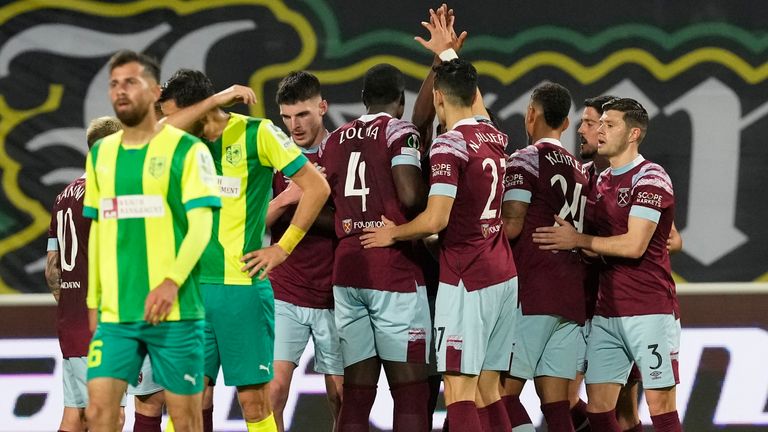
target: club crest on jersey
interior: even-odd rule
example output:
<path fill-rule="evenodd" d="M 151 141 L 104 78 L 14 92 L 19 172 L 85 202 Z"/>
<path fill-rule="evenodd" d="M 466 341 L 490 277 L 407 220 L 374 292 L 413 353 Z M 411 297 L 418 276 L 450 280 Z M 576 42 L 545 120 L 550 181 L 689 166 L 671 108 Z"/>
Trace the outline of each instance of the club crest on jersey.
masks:
<path fill-rule="evenodd" d="M 166 157 L 152 157 L 149 162 L 148 171 L 153 177 L 158 178 L 162 175 L 165 168 L 166 162 Z"/>
<path fill-rule="evenodd" d="M 489 224 L 481 224 L 481 230 L 483 237 L 484 238 L 488 238 L 489 233 L 490 231 L 489 226 L 490 228 Z"/>
<path fill-rule="evenodd" d="M 629 204 L 630 198 L 629 188 L 619 188 L 618 191 L 617 200 L 617 204 L 621 207 L 625 207 Z"/>
<path fill-rule="evenodd" d="M 345 233 L 349 234 L 351 232 L 352 226 L 352 220 L 350 219 L 346 219 L 342 220 L 342 229 L 343 229 Z"/>
<path fill-rule="evenodd" d="M 240 145 L 238 144 L 226 147 L 225 153 L 225 157 L 227 162 L 232 165 L 236 165 L 240 161 L 242 157 L 242 150 Z"/>

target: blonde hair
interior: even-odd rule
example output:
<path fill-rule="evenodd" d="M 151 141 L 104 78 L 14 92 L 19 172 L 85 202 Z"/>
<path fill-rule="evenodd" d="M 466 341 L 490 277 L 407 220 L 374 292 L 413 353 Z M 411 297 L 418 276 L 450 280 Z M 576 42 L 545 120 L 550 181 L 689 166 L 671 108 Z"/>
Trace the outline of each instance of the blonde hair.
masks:
<path fill-rule="evenodd" d="M 113 117 L 103 116 L 92 120 L 87 128 L 86 137 L 88 147 L 91 148 L 95 142 L 102 138 L 103 138 L 116 132 L 122 130 L 122 125 L 118 119 Z"/>

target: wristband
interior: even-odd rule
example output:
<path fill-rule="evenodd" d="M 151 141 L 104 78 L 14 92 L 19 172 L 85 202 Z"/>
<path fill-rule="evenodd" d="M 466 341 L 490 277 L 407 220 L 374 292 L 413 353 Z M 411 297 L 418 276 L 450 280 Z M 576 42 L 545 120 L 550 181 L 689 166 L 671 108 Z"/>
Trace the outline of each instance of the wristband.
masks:
<path fill-rule="evenodd" d="M 305 236 L 306 232 L 295 225 L 291 224 L 281 237 L 277 244 L 280 247 L 288 254 L 290 255 L 295 248 L 302 239 Z"/>
<path fill-rule="evenodd" d="M 454 49 L 450 48 L 448 48 L 440 53 L 438 56 L 442 61 L 448 61 L 459 58 L 458 57 L 458 56 Z"/>

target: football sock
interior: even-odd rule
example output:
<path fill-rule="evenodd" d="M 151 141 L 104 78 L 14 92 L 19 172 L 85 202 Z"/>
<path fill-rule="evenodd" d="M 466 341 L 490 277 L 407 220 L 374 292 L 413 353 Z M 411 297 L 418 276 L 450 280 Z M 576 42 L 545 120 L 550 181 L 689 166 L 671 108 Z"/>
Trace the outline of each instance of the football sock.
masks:
<path fill-rule="evenodd" d="M 579 399 L 577 403 L 570 411 L 571 419 L 574 426 L 576 432 L 590 432 L 589 423 L 587 417 L 586 404 L 583 400 Z"/>
<path fill-rule="evenodd" d="M 426 380 L 422 380 L 406 383 L 400 383 L 392 386 L 390 390 L 394 403 L 393 412 L 393 431 L 398 432 L 425 431 L 428 429 L 428 410 L 429 386 Z"/>
<path fill-rule="evenodd" d="M 273 413 L 270 413 L 268 417 L 259 421 L 255 422 L 250 422 L 246 421 L 247 431 L 250 432 L 277 432 L 277 425 L 276 425 Z"/>
<path fill-rule="evenodd" d="M 682 431 L 682 430 L 677 411 L 673 411 L 667 413 L 655 416 L 651 416 L 652 423 L 656 432 L 678 432 Z"/>
<path fill-rule="evenodd" d="M 338 422 L 338 432 L 369 432 L 369 415 L 376 396 L 377 385 L 354 385 L 345 383 L 343 387 L 343 392 L 342 405 Z"/>
<path fill-rule="evenodd" d="M 597 413 L 588 413 L 588 417 L 591 430 L 594 432 L 621 432 L 621 430 L 616 419 L 615 409 L 607 412 Z"/>
<path fill-rule="evenodd" d="M 134 423 L 133 432 L 161 432 L 161 425 L 162 417 L 160 416 L 156 417 L 146 416 L 136 412 L 134 418 Z"/>
<path fill-rule="evenodd" d="M 203 428 L 203 432 L 213 432 L 213 407 L 202 410 Z"/>
<path fill-rule="evenodd" d="M 547 425 L 547 430 L 551 432 L 574 432 L 574 428 L 570 418 L 569 402 L 566 400 L 554 402 L 541 405 L 541 411 L 543 412 Z"/>
<path fill-rule="evenodd" d="M 505 396 L 501 398 L 505 407 L 513 430 L 516 431 L 526 430 L 518 427 L 530 424 L 528 430 L 533 431 L 532 423 L 524 407 L 520 401 L 519 396 Z"/>
<path fill-rule="evenodd" d="M 490 427 L 489 432 L 511 432 L 512 430 L 508 414 L 503 402 L 500 400 L 499 400 L 481 409 L 486 411 L 489 419 Z"/>
<path fill-rule="evenodd" d="M 633 427 L 623 432 L 643 432 L 644 429 L 643 428 L 642 422 L 639 422 Z"/>
<path fill-rule="evenodd" d="M 478 413 L 475 403 L 472 401 L 458 401 L 447 406 L 448 419 L 452 430 L 464 432 L 483 432 Z"/>

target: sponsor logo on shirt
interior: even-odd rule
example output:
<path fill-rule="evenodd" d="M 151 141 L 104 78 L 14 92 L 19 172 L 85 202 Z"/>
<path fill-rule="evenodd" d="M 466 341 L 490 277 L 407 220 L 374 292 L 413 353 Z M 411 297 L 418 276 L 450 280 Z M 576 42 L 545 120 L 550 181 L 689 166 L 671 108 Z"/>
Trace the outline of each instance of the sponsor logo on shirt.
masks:
<path fill-rule="evenodd" d="M 166 165 L 166 158 L 161 156 L 157 156 L 150 159 L 148 167 L 148 171 L 153 177 L 158 178 L 162 175 Z"/>
<path fill-rule="evenodd" d="M 497 233 L 500 232 L 501 226 L 501 224 L 497 224 L 493 225 L 483 223 L 482 225 L 481 223 L 481 231 L 484 238 L 488 238 L 489 236 Z"/>
<path fill-rule="evenodd" d="M 407 142 L 407 146 L 411 148 L 412 149 L 419 149 L 420 145 L 419 137 L 416 135 L 414 135 L 413 134 L 408 137 Z"/>
<path fill-rule="evenodd" d="M 451 177 L 451 165 L 447 164 L 440 163 L 431 165 L 432 176 L 434 177 L 438 176 Z"/>
<path fill-rule="evenodd" d="M 165 205 L 162 197 L 158 195 L 126 195 L 113 198 L 105 198 L 101 200 L 100 206 L 101 214 L 100 218 L 105 219 L 121 219 L 144 218 L 161 217 L 165 215 Z"/>
<path fill-rule="evenodd" d="M 506 176 L 505 181 L 505 186 L 509 188 L 510 187 L 522 185 L 524 181 L 523 176 L 523 175 L 519 173 L 514 173 L 516 174 L 511 174 Z"/>
<path fill-rule="evenodd" d="M 384 226 L 384 222 L 379 220 L 380 221 L 354 221 L 351 219 L 343 219 L 342 222 L 342 228 L 345 233 L 349 234 L 353 230 L 362 230 L 368 228 L 380 228 Z"/>
<path fill-rule="evenodd" d="M 236 198 L 241 195 L 241 179 L 236 177 L 217 176 L 217 181 L 220 193 L 222 197 Z"/>
<path fill-rule="evenodd" d="M 242 150 L 240 144 L 230 145 L 230 146 L 226 147 L 225 154 L 225 158 L 227 162 L 231 165 L 235 165 L 241 160 L 242 156 Z"/>
<path fill-rule="evenodd" d="M 201 174 L 201 179 L 203 183 L 209 186 L 213 186 L 217 183 L 216 174 L 212 157 L 208 151 L 198 151 L 197 156 L 197 161 L 199 170 Z"/>
<path fill-rule="evenodd" d="M 635 204 L 642 204 L 649 205 L 655 207 L 661 207 L 662 203 L 662 195 L 657 193 L 649 192 L 639 192 L 636 196 Z"/>
<path fill-rule="evenodd" d="M 617 202 L 619 206 L 620 207 L 624 207 L 628 205 L 630 200 L 630 192 L 629 194 L 630 189 L 628 188 L 618 188 Z"/>
<path fill-rule="evenodd" d="M 81 282 L 77 281 L 67 281 L 61 283 L 61 289 L 77 289 L 81 288 Z"/>
<path fill-rule="evenodd" d="M 272 123 L 268 123 L 268 127 L 273 134 L 277 141 L 281 144 L 283 148 L 287 150 L 295 145 L 291 139 L 278 127 Z"/>

